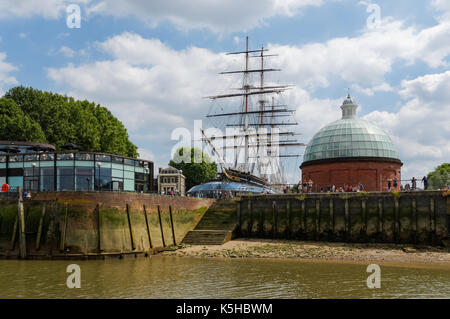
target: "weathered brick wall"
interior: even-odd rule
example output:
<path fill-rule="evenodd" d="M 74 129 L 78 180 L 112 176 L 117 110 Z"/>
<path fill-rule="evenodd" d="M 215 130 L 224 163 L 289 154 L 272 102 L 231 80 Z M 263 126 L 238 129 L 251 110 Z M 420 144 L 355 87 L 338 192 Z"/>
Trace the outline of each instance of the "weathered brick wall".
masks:
<path fill-rule="evenodd" d="M 356 162 L 343 162 L 319 164 L 302 167 L 302 181 L 308 181 L 310 178 L 313 182 L 313 189 L 318 192 L 322 186 L 326 190 L 328 185 L 334 185 L 338 187 L 344 186 L 344 184 L 355 185 L 363 184 L 366 191 L 380 191 L 380 184 L 383 191 L 387 191 L 388 178 L 392 180 L 396 175 L 399 182 L 401 177 L 401 164 L 392 162 Z M 398 189 L 401 186 L 398 182 Z"/>

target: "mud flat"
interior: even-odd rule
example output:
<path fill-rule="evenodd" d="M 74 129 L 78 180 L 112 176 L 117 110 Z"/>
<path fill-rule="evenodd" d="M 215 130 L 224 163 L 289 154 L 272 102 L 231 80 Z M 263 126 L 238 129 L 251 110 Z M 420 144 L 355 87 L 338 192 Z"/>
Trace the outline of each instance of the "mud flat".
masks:
<path fill-rule="evenodd" d="M 324 242 L 291 241 L 287 240 L 255 239 L 236 239 L 228 242 L 222 245 L 181 245 L 175 248 L 161 252 L 161 255 L 199 257 L 242 258 L 265 258 L 288 259 L 317 260 L 343 261 L 356 262 L 370 262 L 411 264 L 434 265 L 441 267 L 450 267 L 450 248 L 446 247 L 402 245 L 392 244 L 368 244 Z"/>

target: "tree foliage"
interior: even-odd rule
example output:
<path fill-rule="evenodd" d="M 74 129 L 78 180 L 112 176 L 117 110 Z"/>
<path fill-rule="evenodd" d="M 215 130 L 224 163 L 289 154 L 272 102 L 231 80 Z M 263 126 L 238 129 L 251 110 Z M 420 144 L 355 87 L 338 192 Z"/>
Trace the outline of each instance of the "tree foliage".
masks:
<path fill-rule="evenodd" d="M 194 186 L 207 182 L 212 179 L 216 178 L 217 174 L 217 164 L 211 160 L 208 154 L 203 153 L 200 149 L 196 148 L 180 147 L 175 153 L 173 159 L 169 163 L 169 165 L 182 171 L 184 176 L 186 177 L 186 189 L 188 190 Z"/>
<path fill-rule="evenodd" d="M 45 142 L 46 140 L 45 136 L 39 124 L 25 114 L 12 99 L 0 98 L 0 140 L 14 140 L 23 141 L 29 139 L 38 142 Z"/>
<path fill-rule="evenodd" d="M 435 170 L 431 172 L 427 175 L 428 181 L 429 189 L 442 189 L 446 187 L 446 186 L 450 184 L 450 163 L 444 163 L 439 166 L 435 168 Z"/>
<path fill-rule="evenodd" d="M 63 144 L 72 143 L 80 146 L 86 151 L 110 153 L 133 157 L 138 157 L 137 148 L 129 139 L 127 131 L 123 124 L 106 108 L 86 100 L 80 101 L 73 98 L 57 94 L 20 86 L 11 89 L 0 99 L 2 104 L 1 115 L 1 138 L 5 139 L 22 141 L 45 142 L 55 145 L 59 149 Z M 28 130 L 20 134 L 18 129 L 5 134 L 6 125 L 13 120 L 12 113 L 4 109 L 12 101 L 16 107 L 15 111 L 22 120 L 22 125 L 31 125 L 34 130 Z"/>

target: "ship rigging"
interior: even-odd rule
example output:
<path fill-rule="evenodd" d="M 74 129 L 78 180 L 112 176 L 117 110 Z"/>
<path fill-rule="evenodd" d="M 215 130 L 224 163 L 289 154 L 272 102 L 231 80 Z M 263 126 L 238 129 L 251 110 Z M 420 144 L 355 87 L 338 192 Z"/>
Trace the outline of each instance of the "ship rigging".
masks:
<path fill-rule="evenodd" d="M 208 133 L 202 130 L 202 141 L 207 143 L 220 164 L 223 179 L 235 182 L 254 184 L 266 187 L 274 187 L 286 184 L 287 180 L 283 164 L 287 158 L 296 158 L 300 156 L 298 148 L 306 145 L 297 140 L 298 133 L 294 131 L 298 124 L 294 119 L 295 110 L 291 109 L 284 103 L 280 103 L 282 94 L 293 87 L 292 85 L 280 85 L 266 80 L 267 73 L 282 71 L 279 69 L 266 67 L 266 58 L 279 56 L 275 54 L 267 54 L 268 50 L 262 45 L 261 49 L 249 50 L 248 37 L 246 37 L 246 51 L 231 52 L 226 55 L 244 56 L 244 69 L 220 72 L 219 75 L 242 75 L 241 86 L 233 89 L 238 92 L 209 96 L 205 97 L 213 101 L 211 111 L 205 116 L 210 120 L 215 120 L 215 127 L 226 130 L 225 134 L 220 136 L 214 135 L 208 136 Z M 223 107 L 215 107 L 223 100 L 235 100 L 234 104 Z M 250 65 L 250 59 L 258 59 L 251 69 Z M 295 150 L 287 153 L 287 149 Z M 223 152 L 228 156 L 222 156 Z M 256 81 L 252 81 L 256 77 Z"/>

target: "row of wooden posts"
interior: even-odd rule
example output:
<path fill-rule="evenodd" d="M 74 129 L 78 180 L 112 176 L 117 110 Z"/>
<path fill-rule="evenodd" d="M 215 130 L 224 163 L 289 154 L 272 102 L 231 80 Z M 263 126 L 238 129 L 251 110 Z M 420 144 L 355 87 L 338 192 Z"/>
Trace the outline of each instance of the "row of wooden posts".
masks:
<path fill-rule="evenodd" d="M 399 214 L 399 203 L 398 198 L 394 198 L 394 204 L 393 229 L 394 237 L 396 240 L 401 229 Z M 436 232 L 437 225 L 436 218 L 435 202 L 433 198 L 430 198 L 429 221 L 428 230 Z M 352 227 L 349 209 L 349 199 L 345 199 L 344 206 L 344 230 L 347 234 L 350 233 Z M 378 199 L 378 215 L 377 232 L 383 233 L 385 227 L 383 205 L 382 199 Z M 247 228 L 247 236 L 251 237 L 253 232 L 254 215 L 252 201 L 248 199 L 247 204 L 247 210 L 249 214 L 249 220 Z M 278 232 L 278 209 L 275 201 L 272 201 L 272 213 L 271 220 L 272 226 L 271 230 L 273 236 Z M 317 235 L 321 231 L 320 222 L 320 200 L 316 200 L 315 203 L 314 233 Z M 414 197 L 411 203 L 412 212 L 411 217 L 413 226 L 411 230 L 417 232 L 419 227 L 416 201 Z M 335 232 L 335 219 L 333 198 L 329 200 L 329 209 L 328 230 Z M 302 199 L 300 213 L 300 229 L 306 230 L 307 218 L 305 200 Z M 361 200 L 361 209 L 363 224 L 363 231 L 367 236 L 368 220 L 366 205 L 366 200 Z M 291 203 L 288 199 L 286 203 L 286 209 L 288 217 L 288 221 L 287 230 L 290 232 L 292 228 L 292 220 Z M 242 225 L 241 202 L 237 203 L 237 223 L 240 230 Z M 259 234 L 263 234 L 265 217 L 264 211 L 260 211 L 259 230 Z"/>
<path fill-rule="evenodd" d="M 11 241 L 11 250 L 15 250 L 15 247 L 17 239 L 17 233 L 19 233 L 19 249 L 20 257 L 23 259 L 27 258 L 25 218 L 22 193 L 19 187 L 18 209 L 18 213 L 15 219 Z M 44 202 L 37 231 L 36 244 L 35 248 L 38 252 L 40 248 L 44 220 L 46 213 L 46 206 Z M 60 250 L 65 252 L 66 244 L 66 240 L 68 217 L 68 207 L 66 203 L 65 208 L 64 220 L 60 240 Z M 129 204 L 126 204 L 126 208 L 127 220 L 131 244 L 131 251 L 137 253 L 133 230 L 131 222 Z M 101 243 L 101 234 L 102 216 L 99 204 L 98 203 L 95 210 L 98 218 L 97 229 L 98 235 L 97 250 L 99 254 L 102 252 Z M 146 206 L 143 205 L 144 214 L 146 226 L 146 230 L 150 249 L 153 249 L 153 246 Z M 160 205 L 157 205 L 158 217 L 163 248 L 166 247 L 162 222 Z M 172 233 L 173 245 L 177 245 L 176 241 L 172 210 L 173 208 L 169 205 L 170 224 Z M 2 217 L 0 216 L 0 226 Z"/>

